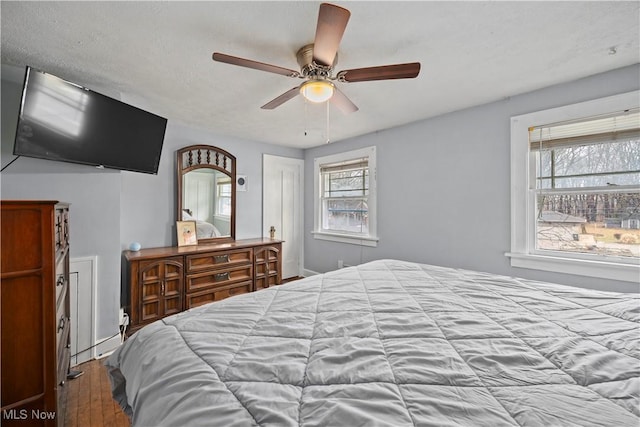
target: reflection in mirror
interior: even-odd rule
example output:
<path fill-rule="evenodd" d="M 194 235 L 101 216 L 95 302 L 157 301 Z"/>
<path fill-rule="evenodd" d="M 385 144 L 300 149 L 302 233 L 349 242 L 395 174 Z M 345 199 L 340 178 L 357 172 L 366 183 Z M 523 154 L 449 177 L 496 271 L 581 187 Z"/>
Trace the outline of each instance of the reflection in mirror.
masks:
<path fill-rule="evenodd" d="M 231 177 L 212 169 L 199 169 L 183 174 L 183 220 L 195 220 L 198 240 L 208 238 L 230 236 L 231 210 Z"/>
<path fill-rule="evenodd" d="M 197 145 L 184 148 L 178 151 L 178 220 L 187 221 L 191 220 L 196 221 L 196 232 L 199 242 L 208 241 L 233 240 L 235 236 L 235 157 L 217 147 L 202 145 Z"/>

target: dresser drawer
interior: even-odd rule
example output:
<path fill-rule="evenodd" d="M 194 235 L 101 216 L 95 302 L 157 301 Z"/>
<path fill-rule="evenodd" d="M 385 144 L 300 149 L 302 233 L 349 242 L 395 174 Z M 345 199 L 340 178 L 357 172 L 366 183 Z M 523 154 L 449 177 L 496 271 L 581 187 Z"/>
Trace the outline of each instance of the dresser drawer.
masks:
<path fill-rule="evenodd" d="M 56 294 L 56 307 L 60 306 L 63 302 L 62 298 L 67 290 L 68 286 L 68 281 L 65 274 L 56 274 L 56 282 L 55 286 Z"/>
<path fill-rule="evenodd" d="M 68 247 L 69 241 L 69 213 L 68 209 L 62 208 L 57 208 L 55 211 L 55 218 L 54 218 L 56 250 L 64 250 Z"/>
<path fill-rule="evenodd" d="M 63 248 L 63 217 L 61 209 L 56 209 L 54 215 L 54 220 L 55 242 L 55 246 L 56 250 Z"/>
<path fill-rule="evenodd" d="M 60 259 L 56 265 L 55 280 L 56 307 L 59 307 L 62 302 L 63 302 L 62 298 L 67 290 L 69 285 L 68 280 L 68 274 L 67 270 L 66 257 L 61 259 Z"/>
<path fill-rule="evenodd" d="M 214 288 L 207 290 L 186 295 L 186 309 L 217 301 L 222 300 L 231 296 L 248 293 L 252 291 L 252 281 L 247 281 Z"/>
<path fill-rule="evenodd" d="M 65 288 L 61 296 L 62 300 L 60 304 L 57 307 L 55 320 L 56 336 L 56 348 L 59 349 L 62 342 L 66 346 L 65 333 L 66 333 L 68 337 L 69 319 L 70 321 L 69 314 L 67 311 L 67 305 L 65 300 L 66 296 L 67 289 Z"/>
<path fill-rule="evenodd" d="M 252 248 L 247 248 L 247 249 L 213 252 L 202 254 L 192 255 L 186 256 L 186 262 L 187 274 L 191 273 L 200 272 L 213 269 L 224 269 L 238 265 L 251 264 L 253 252 Z"/>
<path fill-rule="evenodd" d="M 67 377 L 70 359 L 70 349 L 68 343 L 68 338 L 70 330 L 70 326 L 68 323 L 63 334 L 63 341 L 59 344 L 59 348 L 57 350 L 58 359 L 57 360 L 57 382 L 60 386 L 64 380 L 65 382 Z"/>
<path fill-rule="evenodd" d="M 188 275 L 186 279 L 186 293 L 194 292 L 209 288 L 216 287 L 216 288 L 243 281 L 251 281 L 253 277 L 253 267 L 250 263 L 249 265 L 243 265 L 227 268 L 223 270 L 216 270 L 195 274 Z"/>

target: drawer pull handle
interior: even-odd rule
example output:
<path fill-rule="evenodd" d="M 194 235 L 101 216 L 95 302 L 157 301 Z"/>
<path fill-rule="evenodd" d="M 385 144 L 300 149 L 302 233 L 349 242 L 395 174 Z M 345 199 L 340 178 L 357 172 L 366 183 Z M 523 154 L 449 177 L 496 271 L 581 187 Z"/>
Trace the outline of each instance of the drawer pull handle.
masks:
<path fill-rule="evenodd" d="M 229 280 L 230 279 L 229 272 L 226 272 L 222 273 L 218 273 L 214 275 L 214 281 L 216 282 Z"/>
<path fill-rule="evenodd" d="M 63 286 L 65 282 L 65 277 L 61 275 L 61 276 L 58 277 L 56 284 L 56 286 Z"/>
<path fill-rule="evenodd" d="M 228 263 L 229 261 L 229 255 L 227 254 L 223 254 L 225 255 L 218 255 L 214 256 L 214 259 L 215 263 Z"/>
<path fill-rule="evenodd" d="M 61 316 L 58 327 L 58 332 L 62 331 L 64 329 L 65 323 L 65 318 Z"/>

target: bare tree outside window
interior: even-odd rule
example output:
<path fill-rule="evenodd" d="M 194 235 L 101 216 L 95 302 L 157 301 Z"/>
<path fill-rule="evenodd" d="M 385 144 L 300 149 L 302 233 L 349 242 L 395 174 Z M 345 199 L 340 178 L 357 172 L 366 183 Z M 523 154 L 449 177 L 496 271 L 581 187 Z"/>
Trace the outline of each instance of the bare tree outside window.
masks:
<path fill-rule="evenodd" d="M 606 133 L 589 134 L 590 121 L 577 125 L 572 123 L 574 134 L 555 139 L 551 136 L 545 140 L 545 128 L 537 134 L 538 140 L 531 141 L 532 152 L 536 161 L 536 249 L 583 253 L 640 259 L 640 139 L 637 135 L 640 123 L 637 123 L 635 131 L 618 132 L 614 130 Z M 548 134 L 553 136 L 554 130 L 551 126 Z M 636 122 L 640 121 L 640 116 L 636 113 Z"/>
<path fill-rule="evenodd" d="M 369 172 L 366 164 L 358 164 L 355 169 L 335 168 L 328 167 L 323 169 L 323 203 L 324 221 L 323 228 L 329 230 L 362 234 L 368 234 L 368 205 L 367 200 L 369 184 Z"/>

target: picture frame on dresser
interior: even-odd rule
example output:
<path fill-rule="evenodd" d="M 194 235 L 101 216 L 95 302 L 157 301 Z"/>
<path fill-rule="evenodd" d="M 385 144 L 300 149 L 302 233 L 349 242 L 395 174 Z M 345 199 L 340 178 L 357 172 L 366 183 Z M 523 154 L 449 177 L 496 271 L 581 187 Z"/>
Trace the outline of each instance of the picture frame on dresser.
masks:
<path fill-rule="evenodd" d="M 196 221 L 176 221 L 177 243 L 179 247 L 184 246 L 197 245 L 198 241 L 196 233 Z"/>

